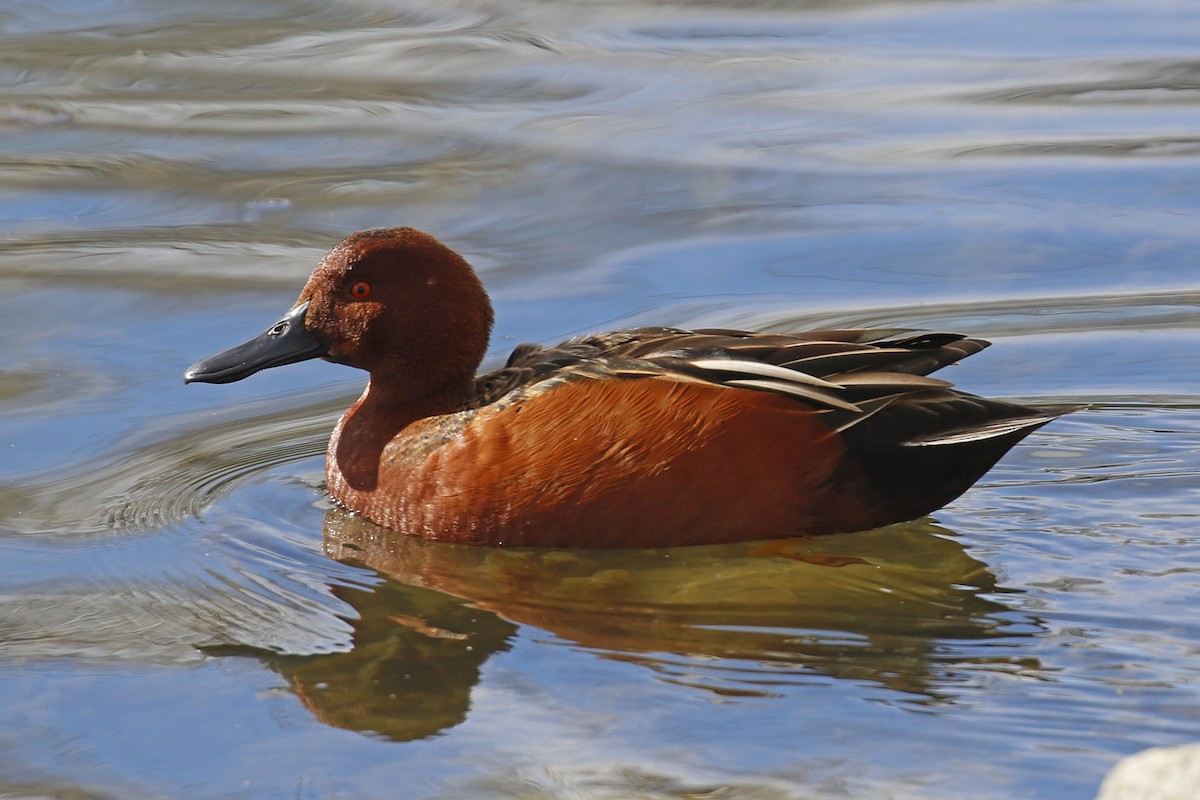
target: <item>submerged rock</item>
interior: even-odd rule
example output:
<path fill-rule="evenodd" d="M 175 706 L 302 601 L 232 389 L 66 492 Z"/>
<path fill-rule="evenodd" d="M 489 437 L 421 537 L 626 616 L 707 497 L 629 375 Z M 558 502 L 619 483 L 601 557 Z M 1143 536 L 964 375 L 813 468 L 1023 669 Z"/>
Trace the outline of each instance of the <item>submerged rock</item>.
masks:
<path fill-rule="evenodd" d="M 1108 773 L 1101 785 L 1097 800 L 1196 800 L 1200 795 L 1200 742 L 1176 747 L 1150 748 L 1122 759 Z"/>

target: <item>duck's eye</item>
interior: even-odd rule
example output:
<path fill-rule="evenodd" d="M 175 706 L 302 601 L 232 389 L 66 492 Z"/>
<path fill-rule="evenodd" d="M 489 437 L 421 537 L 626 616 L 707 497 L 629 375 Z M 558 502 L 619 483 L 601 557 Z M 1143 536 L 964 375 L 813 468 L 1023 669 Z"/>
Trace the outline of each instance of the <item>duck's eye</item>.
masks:
<path fill-rule="evenodd" d="M 356 299 L 364 299 L 370 296 L 372 289 L 370 283 L 363 281 L 359 281 L 351 286 L 350 291 L 350 295 Z"/>

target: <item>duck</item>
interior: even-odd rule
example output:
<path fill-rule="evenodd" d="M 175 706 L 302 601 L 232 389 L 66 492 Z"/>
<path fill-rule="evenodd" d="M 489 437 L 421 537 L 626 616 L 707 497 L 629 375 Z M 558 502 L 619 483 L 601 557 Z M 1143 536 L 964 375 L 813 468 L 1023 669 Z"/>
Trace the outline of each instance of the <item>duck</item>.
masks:
<path fill-rule="evenodd" d="M 360 231 L 342 240 L 321 259 L 293 306 L 266 331 L 246 342 L 199 361 L 185 371 L 184 382 L 227 383 L 263 370 L 315 358 L 367 371 L 367 386 L 332 431 L 326 458 L 326 490 L 337 505 L 397 534 L 470 545 L 567 548 L 659 548 L 803 537 L 868 530 L 925 517 L 961 496 L 1019 441 L 1072 408 L 1035 407 L 963 393 L 930 373 L 981 351 L 989 342 L 962 334 L 906 330 L 838 329 L 777 333 L 711 328 L 640 327 L 574 338 L 555 346 L 518 345 L 501 368 L 477 374 L 489 347 L 493 308 L 480 278 L 464 258 L 432 235 L 409 227 Z"/>

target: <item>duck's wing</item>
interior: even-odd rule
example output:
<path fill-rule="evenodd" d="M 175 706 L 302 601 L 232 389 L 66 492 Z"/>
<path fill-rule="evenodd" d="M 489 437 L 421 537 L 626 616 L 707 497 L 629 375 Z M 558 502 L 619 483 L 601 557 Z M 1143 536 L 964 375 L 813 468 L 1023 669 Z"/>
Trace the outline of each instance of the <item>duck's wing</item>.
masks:
<path fill-rule="evenodd" d="M 869 438 L 871 442 L 910 446 L 959 445 L 987 439 L 1015 441 L 1059 415 L 1075 409 L 1032 408 L 955 391 L 949 382 L 926 376 L 988 347 L 990 342 L 953 333 L 868 329 L 820 330 L 783 334 L 717 329 L 688 330 L 660 327 L 629 329 L 571 340 L 550 348 L 525 343 L 514 350 L 504 368 L 479 377 L 472 405 L 477 407 L 494 402 L 514 391 L 567 380 L 652 377 L 687 380 L 787 395 L 825 415 L 825 422 L 849 439 Z"/>
<path fill-rule="evenodd" d="M 988 346 L 988 342 L 954 333 L 934 333 L 903 330 L 853 329 L 810 331 L 786 334 L 753 333 L 723 329 L 699 329 L 695 331 L 659 328 L 630 330 L 582 341 L 597 346 L 609 345 L 607 355 L 656 360 L 661 358 L 694 359 L 726 359 L 758 362 L 776 365 L 818 377 L 865 371 L 889 372 L 924 375 L 976 353 Z"/>
<path fill-rule="evenodd" d="M 527 388 L 542 382 L 589 378 L 654 376 L 696 380 L 734 387 L 787 394 L 823 410 L 840 410 L 854 417 L 867 410 L 859 407 L 861 401 L 950 386 L 943 381 L 921 377 L 985 348 L 989 343 L 958 334 L 866 329 L 824 330 L 790 334 L 753 333 L 722 329 L 637 328 L 571 340 L 550 348 L 525 343 L 514 350 L 504 368 L 478 377 L 472 404 L 479 407 L 495 401 L 517 389 Z"/>

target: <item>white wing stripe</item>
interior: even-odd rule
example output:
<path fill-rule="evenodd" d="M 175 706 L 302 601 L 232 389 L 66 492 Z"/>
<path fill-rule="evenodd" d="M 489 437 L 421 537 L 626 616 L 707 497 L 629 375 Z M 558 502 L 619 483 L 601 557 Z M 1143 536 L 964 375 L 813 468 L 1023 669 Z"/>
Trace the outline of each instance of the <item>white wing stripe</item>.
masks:
<path fill-rule="evenodd" d="M 827 381 L 802 372 L 762 362 L 726 359 L 702 359 L 686 362 L 691 366 L 704 370 L 739 373 L 764 377 L 790 383 L 804 384 L 831 389 L 841 388 L 838 384 Z"/>
<path fill-rule="evenodd" d="M 786 394 L 830 407 L 858 413 L 861 409 L 857 406 L 826 392 L 820 391 L 792 382 L 756 379 L 738 379 L 724 382 L 724 385 L 761 390 Z"/>

